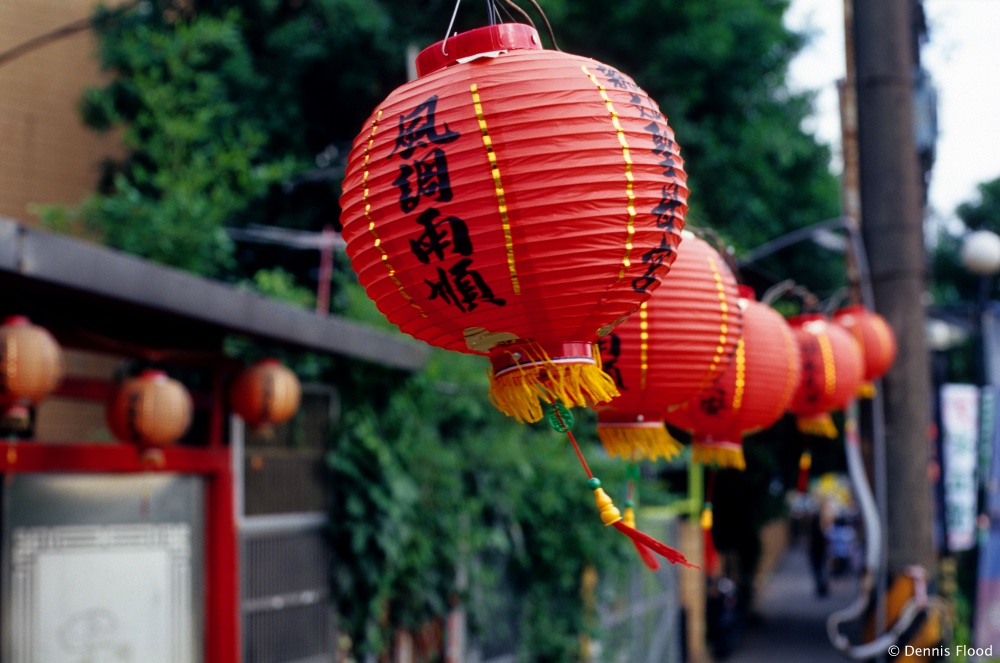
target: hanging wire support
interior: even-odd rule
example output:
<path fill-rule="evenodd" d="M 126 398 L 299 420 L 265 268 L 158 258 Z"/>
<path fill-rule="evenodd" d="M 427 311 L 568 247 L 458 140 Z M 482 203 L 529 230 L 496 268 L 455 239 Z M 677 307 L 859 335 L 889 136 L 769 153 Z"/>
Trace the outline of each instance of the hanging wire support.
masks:
<path fill-rule="evenodd" d="M 495 11 L 494 7 L 493 0 L 486 0 L 488 23 L 491 26 L 495 25 L 497 21 L 496 20 Z"/>
<path fill-rule="evenodd" d="M 722 258 L 734 276 L 739 275 L 739 264 L 735 257 L 733 247 L 727 243 L 724 239 L 718 232 L 711 228 L 705 227 L 699 227 L 697 228 L 687 228 L 696 236 L 707 242 Z"/>
<path fill-rule="evenodd" d="M 531 18 L 529 14 L 519 6 L 512 0 L 504 0 L 507 6 L 514 10 L 517 13 L 530 25 L 537 30 L 537 27 L 534 22 Z"/>
<path fill-rule="evenodd" d="M 536 0 L 529 0 L 529 1 L 541 17 L 545 25 L 554 50 L 561 51 L 558 45 L 551 25 L 544 12 Z"/>
<path fill-rule="evenodd" d="M 444 40 L 442 40 L 442 54 L 447 56 L 446 46 L 448 38 L 451 34 L 452 28 L 454 25 L 461 2 L 461 0 L 456 0 L 455 6 L 451 18 L 447 28 Z"/>
<path fill-rule="evenodd" d="M 792 279 L 786 279 L 768 289 L 761 297 L 761 303 L 770 306 L 781 297 L 787 294 L 791 294 L 801 300 L 804 312 L 811 312 L 820 310 L 820 301 L 817 296 L 803 286 L 799 285 Z"/>

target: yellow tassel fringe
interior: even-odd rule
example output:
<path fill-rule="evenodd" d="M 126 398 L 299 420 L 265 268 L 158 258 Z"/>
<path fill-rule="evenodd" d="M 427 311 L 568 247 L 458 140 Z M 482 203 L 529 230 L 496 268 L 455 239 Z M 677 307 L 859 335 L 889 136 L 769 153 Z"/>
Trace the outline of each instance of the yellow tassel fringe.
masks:
<path fill-rule="evenodd" d="M 692 462 L 708 465 L 714 465 L 718 467 L 745 470 L 745 459 L 742 447 L 734 445 L 721 446 L 694 442 L 692 446 Z"/>
<path fill-rule="evenodd" d="M 559 364 L 549 361 L 512 370 L 498 377 L 490 375 L 489 401 L 500 411 L 522 423 L 538 422 L 543 416 L 542 403 L 560 402 L 567 407 L 586 406 L 596 403 L 607 402 L 620 395 L 612 378 L 602 370 L 600 364 Z"/>
<path fill-rule="evenodd" d="M 835 439 L 838 437 L 838 431 L 829 414 L 823 414 L 806 417 L 799 417 L 797 420 L 797 427 L 799 431 L 805 434 L 813 435 Z"/>
<path fill-rule="evenodd" d="M 608 454 L 628 460 L 634 457 L 655 460 L 660 457 L 669 459 L 678 455 L 682 449 L 682 444 L 669 433 L 662 422 L 638 423 L 633 424 L 613 423 L 599 423 L 597 429 L 598 436 Z"/>
<path fill-rule="evenodd" d="M 876 394 L 876 389 L 874 383 L 870 382 L 865 382 L 859 388 L 857 392 L 857 397 L 864 399 L 873 399 Z"/>

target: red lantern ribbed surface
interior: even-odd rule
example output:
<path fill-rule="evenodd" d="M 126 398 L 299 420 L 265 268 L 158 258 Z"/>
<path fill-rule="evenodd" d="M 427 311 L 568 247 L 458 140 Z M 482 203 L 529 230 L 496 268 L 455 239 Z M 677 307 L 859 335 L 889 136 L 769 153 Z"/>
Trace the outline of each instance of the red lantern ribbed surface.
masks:
<path fill-rule="evenodd" d="M 839 309 L 833 314 L 833 321 L 849 330 L 861 347 L 864 360 L 864 383 L 859 393 L 862 397 L 871 397 L 874 393 L 874 381 L 882 377 L 893 365 L 897 352 L 897 342 L 892 328 L 883 317 L 860 304 L 856 304 Z"/>
<path fill-rule="evenodd" d="M 734 360 L 719 378 L 678 410 L 667 414 L 666 420 L 672 424 L 692 432 L 693 461 L 743 469 L 745 464 L 742 448 L 742 436 L 770 427 L 782 416 L 791 402 L 799 381 L 800 369 L 799 347 L 787 322 L 773 308 L 752 299 L 752 291 L 741 287 L 743 312 L 743 333 Z"/>
<path fill-rule="evenodd" d="M 145 445 L 164 446 L 175 443 L 184 435 L 191 423 L 193 410 L 192 400 L 187 390 L 181 383 L 159 370 L 146 370 L 137 376 L 126 380 L 116 389 L 107 406 L 106 416 L 109 429 L 117 439 Z"/>
<path fill-rule="evenodd" d="M 838 434 L 828 413 L 844 408 L 863 382 L 863 361 L 861 349 L 850 332 L 819 314 L 804 314 L 792 317 L 788 321 L 799 344 L 802 373 L 800 381 L 790 409 L 797 416 L 798 426 L 802 432 L 834 438 Z"/>
<path fill-rule="evenodd" d="M 62 376 L 62 351 L 57 341 L 45 328 L 32 324 L 28 318 L 23 316 L 10 316 L 0 326 L 0 410 L 4 410 L 4 418 L 12 425 L 19 427 L 26 425 L 29 418 L 29 407 L 37 404 L 56 388 Z"/>
<path fill-rule="evenodd" d="M 495 373 L 490 397 L 500 409 L 522 420 L 537 420 L 542 414 L 538 399 L 579 406 L 616 395 L 607 377 L 601 377 L 594 342 L 648 298 L 674 261 L 686 210 L 686 177 L 673 132 L 655 103 L 627 75 L 592 59 L 538 48 L 538 33 L 524 25 L 508 24 L 474 30 L 430 47 L 421 55 L 422 77 L 395 90 L 368 120 L 349 155 L 341 202 L 344 240 L 359 280 L 382 312 L 405 333 L 444 349 L 490 355 Z M 444 66 L 456 58 L 493 50 L 486 55 Z"/>
<path fill-rule="evenodd" d="M 231 384 L 229 393 L 232 408 L 250 427 L 260 427 L 284 422 L 291 418 L 298 410 L 301 398 L 301 385 L 295 373 L 283 365 L 277 359 L 269 358 L 258 362 L 240 372 Z"/>
<path fill-rule="evenodd" d="M 723 258 L 704 240 L 685 232 L 679 255 L 662 287 L 627 320 L 600 341 L 604 368 L 615 380 L 622 394 L 599 408 L 598 434 L 608 453 L 626 458 L 672 456 L 679 450 L 679 445 L 667 432 L 663 424 L 665 410 L 687 401 L 722 374 L 733 359 L 742 328 L 742 317 L 736 280 Z"/>

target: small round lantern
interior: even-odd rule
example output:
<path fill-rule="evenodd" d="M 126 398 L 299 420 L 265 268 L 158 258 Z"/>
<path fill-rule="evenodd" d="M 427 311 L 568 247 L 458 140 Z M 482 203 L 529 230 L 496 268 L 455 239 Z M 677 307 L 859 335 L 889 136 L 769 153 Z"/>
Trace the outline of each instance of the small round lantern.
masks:
<path fill-rule="evenodd" d="M 755 300 L 751 289 L 741 285 L 743 316 L 743 335 L 737 348 L 735 358 L 718 379 L 681 407 L 665 416 L 669 423 L 692 432 L 692 458 L 695 462 L 744 469 L 745 465 L 742 443 L 743 436 L 770 427 L 783 415 L 791 401 L 799 381 L 800 363 L 798 344 L 787 322 L 773 308 Z"/>
<path fill-rule="evenodd" d="M 804 433 L 836 438 L 837 431 L 830 415 L 832 411 L 843 409 L 856 394 L 863 381 L 863 360 L 861 348 L 850 332 L 819 314 L 810 313 L 791 317 L 788 321 L 799 345 L 802 374 L 790 409 L 796 416 L 799 430 Z"/>
<path fill-rule="evenodd" d="M 660 289 L 632 316 L 600 341 L 604 369 L 614 378 L 621 394 L 606 405 L 598 407 L 598 435 L 608 454 L 628 459 L 670 457 L 680 451 L 680 444 L 664 429 L 664 414 L 669 408 L 686 402 L 723 373 L 732 361 L 742 329 L 742 317 L 736 280 L 725 261 L 707 242 L 686 231 L 678 257 Z"/>
<path fill-rule="evenodd" d="M 175 443 L 183 436 L 191 424 L 193 408 L 192 398 L 184 386 L 160 370 L 145 370 L 137 376 L 124 381 L 113 394 L 106 411 L 107 423 L 112 434 L 119 440 L 152 446 L 167 446 Z"/>
<path fill-rule="evenodd" d="M 256 428 L 282 423 L 291 418 L 298 410 L 301 398 L 301 386 L 295 373 L 283 365 L 277 359 L 269 358 L 260 361 L 240 372 L 236 377 L 230 387 L 230 400 L 233 410 L 250 426 Z"/>
<path fill-rule="evenodd" d="M 618 394 L 613 381 L 602 370 L 596 341 L 637 309 L 659 285 L 674 261 L 687 207 L 686 177 L 673 132 L 654 101 L 625 74 L 592 59 L 541 48 L 538 32 L 522 24 L 499 24 L 456 35 L 421 52 L 416 60 L 419 77 L 394 91 L 371 115 L 349 154 L 341 198 L 343 233 L 348 255 L 362 285 L 388 319 L 406 333 L 440 348 L 489 356 L 492 365 L 490 398 L 497 408 L 523 422 L 542 418 L 542 403 L 559 402 L 568 407 L 608 401 Z"/>
<path fill-rule="evenodd" d="M 5 319 L 0 328 L 0 408 L 3 412 L 3 420 L 15 429 L 27 426 L 30 416 L 30 407 L 37 404 L 55 389 L 62 377 L 62 352 L 58 343 L 45 328 L 32 324 L 26 316 L 12 316 Z"/>
<path fill-rule="evenodd" d="M 860 304 L 856 304 L 839 309 L 833 314 L 833 321 L 850 331 L 861 347 L 864 361 L 864 381 L 859 391 L 859 396 L 869 398 L 873 397 L 875 392 L 874 381 L 882 377 L 891 367 L 895 360 L 897 352 L 897 342 L 892 328 L 883 317 Z"/>

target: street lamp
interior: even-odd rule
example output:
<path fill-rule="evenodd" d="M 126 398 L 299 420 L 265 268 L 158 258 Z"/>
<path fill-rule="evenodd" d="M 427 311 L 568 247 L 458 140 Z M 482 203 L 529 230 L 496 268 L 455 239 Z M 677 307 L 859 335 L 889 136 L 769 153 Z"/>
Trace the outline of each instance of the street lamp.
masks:
<path fill-rule="evenodd" d="M 1000 272 L 1000 237 L 992 231 L 983 229 L 971 232 L 963 239 L 960 256 L 963 266 L 971 273 L 986 278 L 993 276 Z"/>
<path fill-rule="evenodd" d="M 960 253 L 961 262 L 967 271 L 979 277 L 979 285 L 975 311 L 975 325 L 977 345 L 976 368 L 977 383 L 981 386 L 987 383 L 985 367 L 986 360 L 983 318 L 988 300 L 992 278 L 1000 272 L 1000 236 L 989 230 L 981 229 L 969 233 L 963 240 Z"/>

